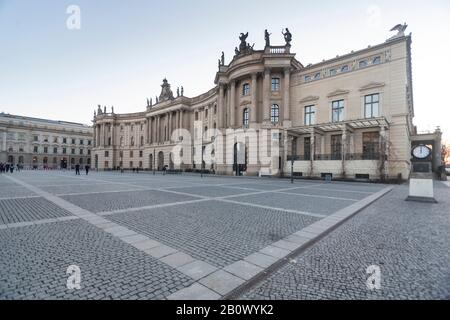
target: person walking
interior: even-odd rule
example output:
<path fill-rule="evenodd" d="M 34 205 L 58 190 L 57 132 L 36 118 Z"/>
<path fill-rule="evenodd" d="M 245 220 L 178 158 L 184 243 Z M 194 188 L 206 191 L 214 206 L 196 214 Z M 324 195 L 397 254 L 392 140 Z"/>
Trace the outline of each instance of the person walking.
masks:
<path fill-rule="evenodd" d="M 86 175 L 90 174 L 89 173 L 89 169 L 90 169 L 89 165 L 86 165 L 85 167 Z"/>
<path fill-rule="evenodd" d="M 14 166 L 12 163 L 10 166 L 10 173 L 12 174 L 14 170 Z"/>
<path fill-rule="evenodd" d="M 78 164 L 77 163 L 75 167 L 76 173 L 76 175 L 80 175 L 80 165 Z"/>

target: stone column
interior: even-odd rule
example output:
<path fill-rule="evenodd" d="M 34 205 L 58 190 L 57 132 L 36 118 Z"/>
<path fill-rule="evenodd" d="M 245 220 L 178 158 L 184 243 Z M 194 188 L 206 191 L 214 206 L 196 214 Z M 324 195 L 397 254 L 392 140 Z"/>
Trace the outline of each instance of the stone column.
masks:
<path fill-rule="evenodd" d="M 156 143 L 159 144 L 160 140 L 160 115 L 157 115 L 156 118 L 156 125 L 155 129 L 156 133 Z"/>
<path fill-rule="evenodd" d="M 105 132 L 106 134 L 105 126 L 106 128 L 105 123 L 102 123 L 102 146 L 105 147 L 106 145 L 106 137 Z"/>
<path fill-rule="evenodd" d="M 111 146 L 114 147 L 115 143 L 115 128 L 114 123 L 111 123 Z"/>
<path fill-rule="evenodd" d="M 152 117 L 148 117 L 147 120 L 147 142 L 148 144 L 152 144 Z"/>
<path fill-rule="evenodd" d="M 236 93 L 236 89 L 235 91 L 236 86 L 236 82 L 234 80 L 230 82 L 230 114 L 230 120 L 229 122 L 231 127 L 234 127 L 235 125 L 235 109 Z"/>
<path fill-rule="evenodd" d="M 224 120 L 223 120 L 225 116 L 224 103 L 224 89 L 222 84 L 219 84 L 219 92 L 217 108 L 218 115 L 217 113 L 218 125 L 217 123 L 218 128 L 220 128 L 224 127 Z"/>
<path fill-rule="evenodd" d="M 321 155 L 324 155 L 325 153 L 325 136 L 326 135 L 322 134 L 321 139 Z"/>
<path fill-rule="evenodd" d="M 290 68 L 285 68 L 284 71 L 284 120 L 288 122 L 291 118 L 290 113 Z"/>
<path fill-rule="evenodd" d="M 257 75 L 258 74 L 254 73 L 251 75 L 252 79 L 252 85 L 251 89 L 252 95 L 253 114 L 250 114 L 250 122 L 252 123 L 256 123 L 257 121 L 258 115 L 258 111 L 257 92 Z"/>
<path fill-rule="evenodd" d="M 173 118 L 173 114 L 171 111 L 169 114 L 169 122 L 168 129 L 169 127 L 168 137 L 168 141 L 172 141 L 172 126 Z"/>
<path fill-rule="evenodd" d="M 270 101 L 271 89 L 270 85 L 271 79 L 270 80 L 271 74 L 270 69 L 266 68 L 264 72 L 263 89 L 263 112 L 264 116 L 263 121 L 265 123 L 270 123 Z"/>
<path fill-rule="evenodd" d="M 315 157 L 315 148 L 316 150 L 315 141 L 315 129 L 313 128 L 311 128 L 310 137 L 310 160 L 313 161 L 314 161 Z"/>
<path fill-rule="evenodd" d="M 342 130 L 342 174 L 344 178 L 346 174 L 345 162 L 347 149 L 347 129 L 346 125 L 343 125 Z"/>
<path fill-rule="evenodd" d="M 184 110 L 180 110 L 180 129 L 183 129 L 184 127 L 183 118 L 184 118 L 183 114 L 184 116 Z"/>

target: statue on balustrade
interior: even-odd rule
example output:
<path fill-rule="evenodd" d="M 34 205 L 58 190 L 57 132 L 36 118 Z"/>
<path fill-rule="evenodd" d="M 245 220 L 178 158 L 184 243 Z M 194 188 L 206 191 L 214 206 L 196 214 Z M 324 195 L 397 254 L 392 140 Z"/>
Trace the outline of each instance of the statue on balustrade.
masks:
<path fill-rule="evenodd" d="M 286 45 L 290 46 L 290 44 L 292 40 L 292 35 L 289 30 L 290 29 L 286 28 L 286 32 L 283 32 L 283 29 L 282 32 L 282 33 L 285 39 L 286 43 Z"/>
<path fill-rule="evenodd" d="M 159 101 L 163 102 L 164 101 L 173 100 L 174 98 L 173 93 L 171 89 L 170 85 L 167 80 L 168 79 L 164 79 L 163 82 L 164 83 L 160 86 L 162 87 L 161 93 L 159 99 Z"/>
<path fill-rule="evenodd" d="M 266 42 L 265 46 L 268 47 L 270 46 L 270 40 L 271 32 L 270 34 L 266 28 L 265 33 L 265 44 Z"/>

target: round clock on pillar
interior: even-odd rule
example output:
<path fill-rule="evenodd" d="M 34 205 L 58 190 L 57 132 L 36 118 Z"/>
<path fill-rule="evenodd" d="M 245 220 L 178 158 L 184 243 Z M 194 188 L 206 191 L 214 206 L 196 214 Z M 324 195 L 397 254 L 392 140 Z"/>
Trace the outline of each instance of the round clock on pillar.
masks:
<path fill-rule="evenodd" d="M 428 147 L 424 145 L 418 145 L 412 149 L 412 155 L 417 159 L 422 159 L 420 160 L 427 159 L 431 154 L 431 149 Z"/>

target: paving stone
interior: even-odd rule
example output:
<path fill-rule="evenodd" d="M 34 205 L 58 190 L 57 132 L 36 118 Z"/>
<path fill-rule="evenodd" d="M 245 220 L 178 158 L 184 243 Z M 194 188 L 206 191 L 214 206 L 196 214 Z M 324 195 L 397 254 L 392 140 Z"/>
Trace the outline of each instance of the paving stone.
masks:
<path fill-rule="evenodd" d="M 142 242 L 133 243 L 132 246 L 138 249 L 143 251 L 157 247 L 161 246 L 161 243 L 158 242 L 154 240 L 148 239 L 150 240 L 140 241 Z"/>
<path fill-rule="evenodd" d="M 194 261 L 195 259 L 189 255 L 186 254 L 181 252 L 177 252 L 160 259 L 163 262 L 174 268 L 180 267 Z"/>
<path fill-rule="evenodd" d="M 224 270 L 228 272 L 245 280 L 248 280 L 255 276 L 262 271 L 264 269 L 256 265 L 242 260 L 234 263 L 224 268 Z"/>
<path fill-rule="evenodd" d="M 155 248 L 145 249 L 144 251 L 155 258 L 159 259 L 169 255 L 177 252 L 177 250 L 170 247 L 163 245 L 159 245 L 161 246 L 153 247 Z"/>
<path fill-rule="evenodd" d="M 259 251 L 260 253 L 268 255 L 276 258 L 281 259 L 287 256 L 290 252 L 290 251 L 276 247 L 272 246 L 268 246 Z"/>
<path fill-rule="evenodd" d="M 236 288 L 240 285 L 245 282 L 245 280 L 230 273 L 223 270 L 219 270 L 215 272 L 200 280 L 199 283 L 203 284 L 206 287 L 220 294 L 220 295 L 224 295 L 230 292 Z"/>
<path fill-rule="evenodd" d="M 283 240 L 281 240 L 272 244 L 272 246 L 273 246 L 284 249 L 289 251 L 293 251 L 297 249 L 299 246 L 298 244 L 291 242 Z"/>
<path fill-rule="evenodd" d="M 278 261 L 278 258 L 257 252 L 255 253 L 250 255 L 244 258 L 244 260 L 249 262 L 260 267 L 265 268 L 269 267 L 277 261 Z"/>
<path fill-rule="evenodd" d="M 177 268 L 179 271 L 189 276 L 195 280 L 198 280 L 208 275 L 217 270 L 217 268 L 205 262 L 197 260 Z"/>
<path fill-rule="evenodd" d="M 218 300 L 221 296 L 217 293 L 211 290 L 200 284 L 196 283 L 191 286 L 187 288 L 181 290 L 173 294 L 168 297 L 169 300 Z"/>

